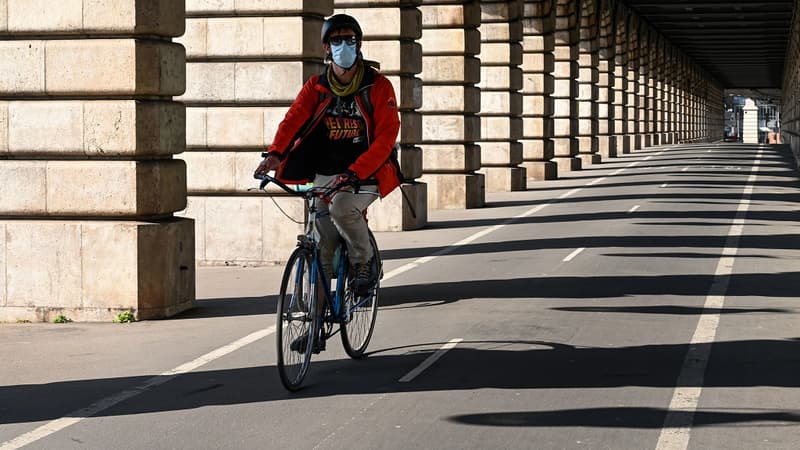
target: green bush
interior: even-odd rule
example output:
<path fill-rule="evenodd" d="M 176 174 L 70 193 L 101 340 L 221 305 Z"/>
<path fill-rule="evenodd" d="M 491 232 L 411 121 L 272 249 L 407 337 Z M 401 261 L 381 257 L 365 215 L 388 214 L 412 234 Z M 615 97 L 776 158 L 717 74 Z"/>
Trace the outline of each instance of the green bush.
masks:
<path fill-rule="evenodd" d="M 63 315 L 60 314 L 56 316 L 53 322 L 59 324 L 64 323 L 68 323 L 72 320 Z"/>
<path fill-rule="evenodd" d="M 136 319 L 134 315 L 131 311 L 125 311 L 116 315 L 116 316 L 113 322 L 116 323 L 131 323 L 136 321 Z"/>

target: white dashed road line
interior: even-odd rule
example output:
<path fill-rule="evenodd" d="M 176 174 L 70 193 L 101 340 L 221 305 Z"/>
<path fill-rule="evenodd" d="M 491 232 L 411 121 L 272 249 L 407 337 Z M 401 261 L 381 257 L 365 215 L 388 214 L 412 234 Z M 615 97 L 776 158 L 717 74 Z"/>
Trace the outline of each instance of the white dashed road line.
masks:
<path fill-rule="evenodd" d="M 657 444 L 656 450 L 686 450 L 688 447 L 693 419 L 703 387 L 705 373 L 713 343 L 715 339 L 731 275 L 733 271 L 734 259 L 738 251 L 739 240 L 742 234 L 746 215 L 756 179 L 762 151 L 760 149 L 754 162 L 739 204 L 714 275 L 714 279 L 705 300 L 704 309 L 690 343 L 669 407 Z"/>
<path fill-rule="evenodd" d="M 640 208 L 640 205 L 634 205 L 633 207 L 628 210 L 628 212 L 629 214 L 634 212 Z"/>
<path fill-rule="evenodd" d="M 576 256 L 585 250 L 585 247 L 582 247 L 575 250 L 562 260 L 564 262 L 568 262 L 575 258 Z"/>
<path fill-rule="evenodd" d="M 455 346 L 464 339 L 459 338 L 452 339 L 427 358 L 418 366 L 397 381 L 403 383 L 410 382 L 444 355 L 448 351 L 455 347 Z"/>

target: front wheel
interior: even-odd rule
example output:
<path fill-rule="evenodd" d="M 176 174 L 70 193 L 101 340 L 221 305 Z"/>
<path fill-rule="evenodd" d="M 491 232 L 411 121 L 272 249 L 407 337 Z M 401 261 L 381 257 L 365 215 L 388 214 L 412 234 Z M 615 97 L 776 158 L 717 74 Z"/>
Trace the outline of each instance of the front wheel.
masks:
<path fill-rule="evenodd" d="M 318 326 L 314 316 L 317 300 L 315 285 L 312 281 L 312 272 L 313 256 L 307 249 L 298 248 L 291 254 L 284 271 L 277 306 L 276 342 L 277 346 L 277 366 L 281 381 L 285 388 L 293 392 L 299 389 L 308 370 L 310 363 Z"/>
<path fill-rule="evenodd" d="M 377 244 L 371 230 L 369 234 L 375 257 L 373 261 L 373 271 L 376 281 L 374 285 L 366 295 L 361 297 L 357 296 L 348 282 L 345 292 L 343 306 L 344 312 L 341 324 L 341 334 L 343 346 L 346 352 L 350 357 L 355 359 L 363 357 L 372 335 L 377 315 L 378 297 L 380 281 L 382 277 L 382 264 Z"/>

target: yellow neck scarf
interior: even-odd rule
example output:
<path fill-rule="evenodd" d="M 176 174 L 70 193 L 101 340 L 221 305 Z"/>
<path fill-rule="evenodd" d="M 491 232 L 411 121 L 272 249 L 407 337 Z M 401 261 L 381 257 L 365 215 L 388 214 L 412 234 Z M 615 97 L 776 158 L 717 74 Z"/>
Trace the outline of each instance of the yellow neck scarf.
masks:
<path fill-rule="evenodd" d="M 327 79 L 333 93 L 336 95 L 341 97 L 351 95 L 357 90 L 361 83 L 365 69 L 363 61 L 359 59 L 356 64 L 356 72 L 350 83 L 346 84 L 339 82 L 333 72 L 333 69 L 329 67 L 327 74 Z"/>

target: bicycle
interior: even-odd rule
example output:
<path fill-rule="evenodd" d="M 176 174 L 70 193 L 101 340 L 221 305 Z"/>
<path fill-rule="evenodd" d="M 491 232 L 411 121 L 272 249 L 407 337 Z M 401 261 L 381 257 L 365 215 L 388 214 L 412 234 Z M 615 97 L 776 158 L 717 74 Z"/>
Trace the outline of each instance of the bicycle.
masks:
<path fill-rule="evenodd" d="M 334 260 L 334 272 L 336 276 L 336 289 L 332 294 L 330 283 L 322 267 L 320 251 L 315 232 L 317 213 L 317 201 L 328 199 L 341 189 L 352 187 L 357 190 L 359 186 L 352 183 L 345 183 L 331 187 L 292 188 L 269 175 L 258 176 L 262 180 L 259 189 L 263 190 L 268 183 L 273 183 L 289 194 L 304 198 L 308 212 L 308 217 L 303 234 L 298 235 L 297 246 L 288 259 L 283 273 L 278 300 L 276 336 L 277 350 L 277 366 L 282 384 L 291 392 L 299 389 L 309 369 L 312 354 L 321 352 L 325 347 L 325 341 L 340 331 L 343 346 L 347 354 L 354 359 L 362 358 L 373 333 L 377 312 L 379 282 L 383 275 L 379 251 L 374 235 L 369 230 L 369 238 L 373 248 L 375 283 L 366 295 L 357 296 L 352 286 L 353 277 L 350 272 L 347 248 L 342 239 Z M 373 184 L 368 181 L 361 181 L 360 185 Z"/>

